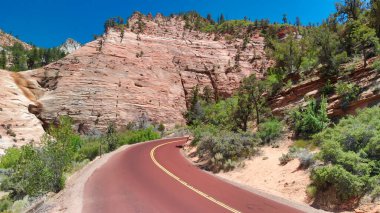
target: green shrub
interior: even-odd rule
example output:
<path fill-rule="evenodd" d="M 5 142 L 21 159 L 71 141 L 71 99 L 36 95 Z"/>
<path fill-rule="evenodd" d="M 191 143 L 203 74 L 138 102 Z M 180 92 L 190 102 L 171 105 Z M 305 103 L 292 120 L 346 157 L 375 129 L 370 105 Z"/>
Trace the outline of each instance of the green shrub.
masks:
<path fill-rule="evenodd" d="M 16 165 L 21 156 L 21 152 L 20 149 L 16 148 L 8 148 L 3 156 L 1 156 L 0 161 L 0 168 L 2 168 L 6 169 L 11 168 Z"/>
<path fill-rule="evenodd" d="M 316 143 L 315 145 L 315 140 L 298 139 L 294 141 L 292 145 L 293 147 L 307 149 L 307 150 L 311 150 L 311 151 L 316 149 L 317 147 Z"/>
<path fill-rule="evenodd" d="M 71 128 L 71 120 L 67 117 L 60 117 L 58 126 L 52 126 L 49 130 L 50 135 L 45 135 L 41 140 L 43 147 L 35 147 L 32 145 L 26 145 L 20 148 L 19 152 L 13 152 L 20 156 L 12 159 L 17 159 L 16 163 L 8 163 L 10 170 L 12 171 L 8 178 L 5 179 L 1 186 L 4 190 L 11 190 L 11 196 L 15 198 L 21 198 L 27 195 L 34 196 L 38 196 L 51 191 L 54 192 L 58 192 L 63 188 L 65 179 L 64 174 L 70 167 L 70 164 L 74 157 L 74 154 L 78 149 L 81 143 L 79 136 L 74 133 Z M 7 164 L 4 162 L 10 162 L 7 156 L 2 164 Z"/>
<path fill-rule="evenodd" d="M 25 212 L 26 208 L 30 205 L 30 201 L 28 196 L 25 196 L 23 199 L 15 201 L 12 206 L 11 208 L 11 212 L 16 213 L 18 213 Z"/>
<path fill-rule="evenodd" d="M 107 144 L 107 149 L 108 151 L 112 151 L 116 149 L 119 143 L 118 138 L 116 134 L 116 125 L 113 123 L 109 123 L 107 127 L 106 135 L 105 136 L 105 140 Z"/>
<path fill-rule="evenodd" d="M 285 153 L 287 154 L 281 154 L 283 155 L 279 158 L 280 164 L 280 165 L 284 166 L 285 165 L 289 162 L 295 159 L 295 158 L 294 154 L 290 153 Z"/>
<path fill-rule="evenodd" d="M 13 203 L 11 199 L 7 196 L 3 197 L 0 201 L 0 212 L 5 212 L 10 209 Z"/>
<path fill-rule="evenodd" d="M 311 199 L 315 197 L 317 192 L 317 188 L 315 186 L 311 185 L 306 188 L 306 193 L 308 197 L 309 198 Z"/>
<path fill-rule="evenodd" d="M 352 174 L 344 169 L 341 165 L 333 165 L 331 166 L 326 166 L 318 168 L 313 171 L 311 176 L 313 183 L 319 190 L 323 190 L 329 187 L 334 187 L 336 191 L 337 198 L 341 200 L 341 201 L 345 201 L 353 197 L 357 197 L 362 195 L 364 188 L 365 184 L 361 178 Z"/>
<path fill-rule="evenodd" d="M 323 97 L 319 103 L 314 99 L 308 102 L 308 105 L 304 108 L 300 108 L 292 111 L 290 115 L 291 117 L 292 125 L 295 131 L 296 135 L 299 135 L 307 137 L 311 135 L 319 132 L 324 129 L 328 126 L 330 121 L 327 114 L 327 100 Z"/>
<path fill-rule="evenodd" d="M 299 168 L 302 169 L 307 169 L 315 163 L 314 154 L 309 152 L 308 150 L 304 149 L 303 149 L 297 153 L 297 156 L 300 162 Z"/>
<path fill-rule="evenodd" d="M 127 144 L 134 144 L 140 142 L 148 141 L 158 139 L 160 138 L 160 134 L 157 132 L 151 127 L 146 129 L 140 130 L 127 131 L 118 135 L 119 146 L 121 146 Z"/>
<path fill-rule="evenodd" d="M 81 161 L 85 159 L 92 160 L 94 159 L 102 153 L 106 153 L 108 151 L 106 146 L 102 145 L 101 138 L 99 139 L 91 138 L 89 139 L 83 143 L 82 147 L 79 149 L 76 160 Z"/>
<path fill-rule="evenodd" d="M 326 84 L 322 87 L 320 91 L 322 95 L 328 96 L 329 95 L 333 94 L 335 92 L 335 88 L 334 84 L 332 84 L 330 80 L 327 80 Z"/>
<path fill-rule="evenodd" d="M 193 145 L 197 145 L 200 140 L 206 136 L 212 136 L 218 134 L 221 130 L 217 127 L 213 125 L 198 125 L 200 126 L 196 126 L 192 128 L 191 127 L 191 132 L 194 138 L 191 143 Z"/>
<path fill-rule="evenodd" d="M 342 100 L 341 103 L 341 107 L 344 109 L 348 107 L 351 102 L 357 98 L 360 92 L 360 87 L 352 83 L 338 82 L 337 86 L 336 87 L 336 91 L 339 96 L 341 96 Z"/>
<path fill-rule="evenodd" d="M 356 116 L 348 116 L 342 119 L 333 127 L 328 128 L 314 136 L 314 140 L 321 144 L 321 150 L 316 157 L 323 161 L 325 165 L 314 170 L 312 177 L 313 183 L 317 188 L 318 191 L 322 191 L 330 187 L 334 187 L 337 191 L 337 197 L 342 200 L 346 200 L 355 197 L 359 197 L 366 193 L 376 193 L 376 188 L 380 183 L 380 158 L 379 154 L 380 122 L 380 107 L 373 107 L 358 112 Z"/>
<path fill-rule="evenodd" d="M 371 66 L 371 68 L 378 72 L 380 72 L 380 60 L 377 60 L 373 62 Z"/>
<path fill-rule="evenodd" d="M 231 119 L 233 116 L 234 110 L 237 104 L 238 99 L 236 97 L 232 97 L 225 100 L 222 100 L 214 104 L 210 104 L 204 107 L 204 123 L 209 124 L 216 126 L 218 126 L 228 130 L 232 128 L 232 123 Z"/>
<path fill-rule="evenodd" d="M 200 140 L 197 148 L 197 152 L 200 157 L 207 157 L 210 159 L 209 164 L 209 169 L 215 172 L 222 170 L 228 171 L 234 168 L 240 161 L 253 155 L 257 152 L 257 147 L 259 140 L 254 136 L 248 133 L 236 133 L 225 131 L 223 131 L 216 135 L 206 135 Z"/>
<path fill-rule="evenodd" d="M 283 129 L 283 124 L 279 121 L 275 119 L 270 119 L 272 120 L 269 120 L 260 124 L 259 126 L 259 130 L 258 135 L 261 139 L 263 143 L 268 143 L 273 140 L 279 137 L 280 136 Z"/>

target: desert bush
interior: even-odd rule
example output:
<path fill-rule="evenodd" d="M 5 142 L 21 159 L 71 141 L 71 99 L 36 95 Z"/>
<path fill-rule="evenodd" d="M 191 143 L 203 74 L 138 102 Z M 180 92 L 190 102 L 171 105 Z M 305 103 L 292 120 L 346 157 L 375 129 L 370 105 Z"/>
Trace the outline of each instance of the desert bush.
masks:
<path fill-rule="evenodd" d="M 58 125 L 52 126 L 48 131 L 50 135 L 45 135 L 41 141 L 43 146 L 39 147 L 35 147 L 29 144 L 22 147 L 18 151 L 10 150 L 8 155 L 0 160 L 2 160 L 1 164 L 7 167 L 11 170 L 9 177 L 4 180 L 1 186 L 3 189 L 10 190 L 12 198 L 20 198 L 27 195 L 36 196 L 52 191 L 53 192 L 57 192 L 63 188 L 64 184 L 64 172 L 68 170 L 70 166 L 70 163 L 74 157 L 74 153 L 79 149 L 81 142 L 80 137 L 73 132 L 71 128 L 71 120 L 67 117 L 60 117 Z"/>
<path fill-rule="evenodd" d="M 352 83 L 338 82 L 336 86 L 336 91 L 339 96 L 341 96 L 342 100 L 341 101 L 341 107 L 344 109 L 348 107 L 351 102 L 357 98 L 360 92 L 360 87 Z"/>
<path fill-rule="evenodd" d="M 10 210 L 12 211 L 10 212 L 18 213 L 25 212 L 26 208 L 30 205 L 30 200 L 28 196 L 26 196 L 22 199 L 18 200 L 13 203 Z"/>
<path fill-rule="evenodd" d="M 300 162 L 300 164 L 299 168 L 302 169 L 307 169 L 315 163 L 314 154 L 309 152 L 308 150 L 304 149 L 303 149 L 297 153 L 297 156 Z"/>
<path fill-rule="evenodd" d="M 193 127 L 190 129 L 192 134 L 194 138 L 192 141 L 192 145 L 197 145 L 199 141 L 203 138 L 207 136 L 212 136 L 217 134 L 221 131 L 217 126 L 211 125 L 201 125 Z"/>
<path fill-rule="evenodd" d="M 202 157 L 206 157 L 210 159 L 209 164 L 209 169 L 215 172 L 222 170 L 228 171 L 234 168 L 240 161 L 253 155 L 257 152 L 257 147 L 259 143 L 259 139 L 255 136 L 251 134 L 247 133 L 238 133 L 223 131 L 214 136 L 210 134 L 203 137 L 199 142 L 197 149 L 197 153 Z"/>
<path fill-rule="evenodd" d="M 11 208 L 13 203 L 13 201 L 7 196 L 6 196 L 0 199 L 0 212 L 5 212 Z"/>
<path fill-rule="evenodd" d="M 371 68 L 378 72 L 380 72 L 380 60 L 377 60 L 373 62 L 371 66 Z"/>
<path fill-rule="evenodd" d="M 294 147 L 301 149 L 301 148 L 309 150 L 315 150 L 317 147 L 317 145 L 315 141 L 313 140 L 302 139 L 298 139 L 294 141 L 292 145 Z"/>
<path fill-rule="evenodd" d="M 295 159 L 295 155 L 291 153 L 287 153 L 285 154 L 281 154 L 283 155 L 279 158 L 280 164 L 281 166 L 282 164 L 282 166 L 287 164 L 289 162 Z"/>
<path fill-rule="evenodd" d="M 10 168 L 15 165 L 16 165 L 21 156 L 21 153 L 20 149 L 11 147 L 6 150 L 4 155 L 0 157 L 0 168 L 2 168 L 6 169 Z"/>
<path fill-rule="evenodd" d="M 225 100 L 222 100 L 214 104 L 210 104 L 206 106 L 204 106 L 204 118 L 203 122 L 207 124 L 211 124 L 211 125 L 223 127 L 225 129 L 232 129 L 232 123 L 234 123 L 230 120 L 232 119 L 234 110 L 237 104 L 238 99 L 236 97 L 232 97 Z"/>
<path fill-rule="evenodd" d="M 116 129 L 116 125 L 113 123 L 109 123 L 107 127 L 105 138 L 105 140 L 107 144 L 107 149 L 108 151 L 112 151 L 116 149 L 119 143 L 118 138 L 116 134 L 117 130 Z"/>
<path fill-rule="evenodd" d="M 174 129 L 166 131 L 165 132 L 164 136 L 167 137 L 179 137 L 188 136 L 192 133 L 191 132 L 189 128 L 185 126 L 186 127 L 182 126 L 178 126 L 174 128 Z"/>
<path fill-rule="evenodd" d="M 102 142 L 103 138 L 97 138 L 99 139 L 93 138 L 87 138 L 89 139 L 85 140 L 82 146 L 78 151 L 76 158 L 77 161 L 82 161 L 86 159 L 91 160 L 95 159 L 95 158 L 103 153 L 104 153 L 108 152 L 107 148 Z"/>
<path fill-rule="evenodd" d="M 299 108 L 291 111 L 290 115 L 293 128 L 295 131 L 296 135 L 300 135 L 305 137 L 309 137 L 311 135 L 319 132 L 324 129 L 328 126 L 330 121 L 327 114 L 327 100 L 323 97 L 319 103 L 314 99 L 308 102 L 307 106 L 304 108 Z"/>
<path fill-rule="evenodd" d="M 308 197 L 309 198 L 311 199 L 315 197 L 317 192 L 317 188 L 315 186 L 311 185 L 306 188 L 306 193 Z"/>
<path fill-rule="evenodd" d="M 342 166 L 338 165 L 332 165 L 330 166 L 326 166 L 314 169 L 311 176 L 314 184 L 318 190 L 323 190 L 329 187 L 334 187 L 336 191 L 337 198 L 343 201 L 350 199 L 348 198 L 356 197 L 362 195 L 365 184 L 363 180 L 359 177 L 352 174 L 345 170 Z"/>
<path fill-rule="evenodd" d="M 280 136 L 283 129 L 283 124 L 279 121 L 275 119 L 271 119 L 260 124 L 259 126 L 259 130 L 258 135 L 261 139 L 263 143 L 268 143 L 277 138 Z"/>
<path fill-rule="evenodd" d="M 318 141 L 321 146 L 321 150 L 316 157 L 325 163 L 325 165 L 314 169 L 312 177 L 313 183 L 317 188 L 318 191 L 322 191 L 329 187 L 334 187 L 337 191 L 337 197 L 342 200 L 346 200 L 355 197 L 359 197 L 366 193 L 376 193 L 376 188 L 380 183 L 379 179 L 380 171 L 379 167 L 380 163 L 380 157 L 378 153 L 379 149 L 380 127 L 380 107 L 373 107 L 358 112 L 356 116 L 351 115 L 342 119 L 333 127 L 328 128 L 314 136 L 314 140 Z"/>
<path fill-rule="evenodd" d="M 328 96 L 329 95 L 333 94 L 335 92 L 335 88 L 334 84 L 332 84 L 330 80 L 327 80 L 326 84 L 322 87 L 320 91 L 322 95 Z"/>
<path fill-rule="evenodd" d="M 127 144 L 134 144 L 140 142 L 148 141 L 158 139 L 160 138 L 160 133 L 156 132 L 151 126 L 150 128 L 138 130 L 128 131 L 121 133 L 119 133 L 117 137 L 118 139 L 119 146 L 121 146 Z"/>

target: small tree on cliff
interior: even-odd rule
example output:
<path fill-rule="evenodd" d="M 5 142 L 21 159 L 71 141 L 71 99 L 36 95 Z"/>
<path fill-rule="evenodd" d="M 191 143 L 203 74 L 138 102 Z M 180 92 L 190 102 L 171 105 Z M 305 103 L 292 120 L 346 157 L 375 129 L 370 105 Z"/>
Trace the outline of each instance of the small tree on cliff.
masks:
<path fill-rule="evenodd" d="M 2 50 L 0 54 L 0 67 L 1 69 L 5 69 L 6 68 L 6 64 L 7 60 L 6 54 L 4 50 Z"/>
<path fill-rule="evenodd" d="M 212 103 L 214 99 L 214 97 L 213 90 L 209 87 L 211 86 L 205 86 L 203 89 L 202 99 L 208 104 Z"/>
<path fill-rule="evenodd" d="M 236 122 L 236 127 L 241 130 L 246 131 L 248 122 L 251 118 L 255 118 L 257 126 L 258 127 L 261 121 L 261 117 L 266 111 L 266 99 L 265 95 L 270 93 L 270 85 L 268 81 L 264 80 L 257 79 L 255 75 L 251 75 L 243 80 L 238 92 L 238 104 L 235 110 L 234 115 L 234 119 Z"/>
<path fill-rule="evenodd" d="M 201 120 L 204 116 L 204 112 L 200 102 L 200 99 L 199 88 L 197 84 L 192 90 L 190 101 L 188 108 L 188 110 L 184 115 L 188 125 L 192 125 L 196 124 L 197 121 Z"/>
<path fill-rule="evenodd" d="M 367 59 L 372 55 L 376 55 L 376 54 L 379 50 L 379 39 L 376 35 L 376 31 L 372 28 L 368 27 L 367 25 L 358 23 L 354 30 L 353 31 L 353 38 L 355 49 L 357 49 L 362 54 L 364 67 L 368 66 L 367 65 Z"/>

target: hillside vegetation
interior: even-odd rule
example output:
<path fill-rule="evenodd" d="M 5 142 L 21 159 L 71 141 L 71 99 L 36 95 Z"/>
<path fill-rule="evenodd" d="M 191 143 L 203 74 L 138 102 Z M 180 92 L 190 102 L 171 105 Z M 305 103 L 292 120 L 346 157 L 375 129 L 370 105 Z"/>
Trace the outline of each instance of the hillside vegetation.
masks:
<path fill-rule="evenodd" d="M 72 129 L 72 120 L 69 116 L 64 116 L 59 118 L 55 125 L 51 126 L 47 133 L 41 140 L 41 146 L 30 144 L 17 148 L 9 148 L 0 160 L 1 182 L 1 190 L 9 192 L 9 195 L 2 198 L 0 202 L 0 211 L 14 210 L 22 206 L 26 207 L 31 202 L 49 192 L 59 192 L 65 185 L 65 181 L 66 177 L 97 157 L 114 150 L 121 146 L 160 138 L 163 127 L 151 125 L 145 118 L 143 118 L 129 124 L 128 129 L 117 131 L 114 124 L 110 123 L 105 134 L 94 133 L 93 135 L 81 136 Z"/>
<path fill-rule="evenodd" d="M 302 139 L 302 145 L 293 146 L 288 153 L 279 159 L 279 163 L 283 165 L 298 157 L 300 161 L 300 169 L 309 169 L 311 173 L 312 183 L 307 190 L 310 197 L 318 207 L 331 210 L 344 205 L 346 209 L 354 208 L 364 196 L 371 195 L 374 201 L 379 198 L 379 157 L 377 153 L 379 144 L 378 132 L 380 113 L 378 106 L 361 111 L 346 118 L 329 118 L 327 109 L 329 97 L 338 97 L 343 112 L 356 100 L 365 89 L 350 81 L 349 76 L 359 68 L 370 71 L 375 70 L 379 76 L 380 64 L 378 59 L 380 30 L 379 1 L 371 1 L 368 5 L 365 1 L 348 0 L 336 4 L 337 11 L 317 26 L 312 25 L 304 26 L 298 17 L 294 25 L 289 23 L 285 14 L 282 24 L 261 24 L 247 20 L 238 21 L 214 22 L 191 13 L 184 15 L 187 27 L 205 32 L 219 33 L 224 32 L 226 37 L 249 39 L 239 32 L 249 32 L 253 29 L 258 30 L 266 37 L 266 53 L 275 61 L 275 65 L 268 69 L 264 78 L 259 79 L 254 75 L 245 78 L 233 97 L 218 101 L 207 88 L 194 87 L 190 100 L 188 110 L 184 115 L 194 135 L 193 145 L 197 145 L 197 153 L 200 158 L 208 160 L 206 168 L 215 172 L 232 170 L 245 159 L 255 155 L 261 145 L 272 143 L 289 128 L 294 134 L 294 139 Z M 321 78 L 325 83 L 317 95 L 307 99 L 303 104 L 277 117 L 270 112 L 270 101 L 274 96 L 311 77 L 310 76 Z M 308 147 L 319 147 L 320 151 L 317 155 L 310 153 Z"/>

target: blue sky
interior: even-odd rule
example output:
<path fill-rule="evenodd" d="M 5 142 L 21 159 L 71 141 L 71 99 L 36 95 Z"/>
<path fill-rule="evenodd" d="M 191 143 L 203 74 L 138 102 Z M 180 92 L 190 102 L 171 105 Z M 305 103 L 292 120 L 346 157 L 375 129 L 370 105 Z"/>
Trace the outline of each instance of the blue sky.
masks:
<path fill-rule="evenodd" d="M 85 43 L 92 40 L 94 34 L 101 34 L 103 30 L 103 24 L 106 19 L 110 17 L 119 16 L 126 18 L 134 11 L 140 11 L 144 13 L 152 12 L 152 14 L 160 12 L 166 15 L 173 13 L 195 10 L 204 15 L 210 13 L 215 17 L 220 14 L 223 13 L 227 19 L 241 19 L 246 16 L 253 20 L 255 19 L 268 18 L 272 21 L 276 21 L 280 22 L 284 13 L 288 15 L 288 20 L 294 22 L 296 16 L 300 17 L 303 24 L 311 23 L 319 23 L 331 13 L 335 11 L 334 3 L 337 0 L 1 0 L 0 17 L 0 29 L 9 32 L 23 40 L 42 47 L 50 47 L 57 46 L 69 37 L 74 39 L 82 43 Z"/>

